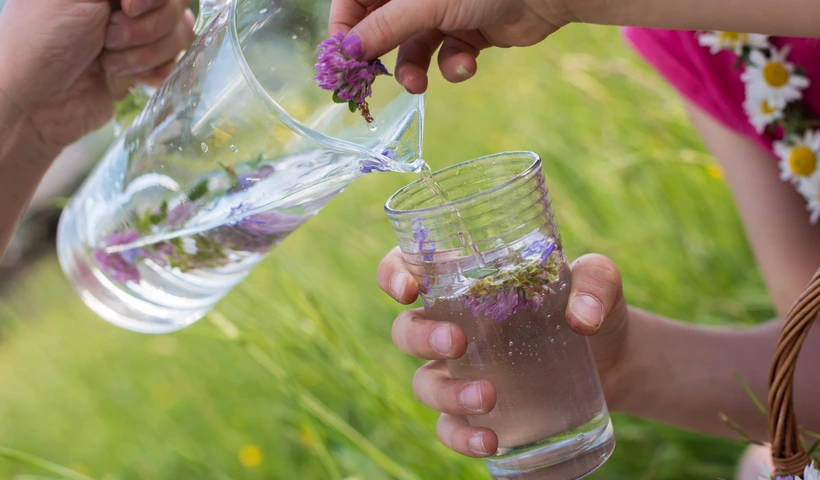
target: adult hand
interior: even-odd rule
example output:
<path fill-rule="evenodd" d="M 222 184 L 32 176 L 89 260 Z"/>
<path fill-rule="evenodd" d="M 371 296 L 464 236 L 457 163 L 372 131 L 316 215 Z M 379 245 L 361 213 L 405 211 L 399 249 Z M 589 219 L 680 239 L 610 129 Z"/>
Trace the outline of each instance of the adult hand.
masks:
<path fill-rule="evenodd" d="M 413 381 L 414 392 L 422 403 L 442 413 L 437 426 L 437 434 L 442 443 L 459 453 L 473 457 L 480 457 L 495 454 L 499 439 L 491 429 L 470 426 L 465 416 L 487 414 L 495 406 L 496 392 L 487 380 L 454 379 L 449 375 L 444 361 L 458 358 L 465 354 L 467 347 L 467 337 L 457 325 L 425 318 L 423 309 L 403 311 L 394 322 L 392 334 L 394 343 L 404 352 L 416 357 L 432 360 L 417 371 Z M 628 387 L 624 379 L 628 313 L 618 269 L 611 260 L 600 255 L 585 255 L 572 264 L 572 284 L 566 316 L 567 324 L 577 333 L 590 337 L 590 342 L 609 408 L 616 410 L 624 389 Z M 409 273 L 399 250 L 394 248 L 382 261 L 377 274 L 378 285 L 399 303 L 410 304 L 418 297 L 419 286 Z"/>
<path fill-rule="evenodd" d="M 111 80 L 129 76 L 138 81 L 155 86 L 170 73 L 176 58 L 192 37 L 194 20 L 185 0 L 122 0 L 121 10 L 113 13 L 107 0 L 8 0 L 0 19 L 0 92 L 31 124 L 49 156 L 104 124 L 113 115 L 113 102 L 127 94 L 125 82 Z"/>
<path fill-rule="evenodd" d="M 568 22 L 571 16 L 563 0 L 333 0 L 330 15 L 330 35 L 341 32 L 360 36 L 363 44 L 363 59 L 374 59 L 395 48 L 400 47 L 395 76 L 410 93 L 421 93 L 427 89 L 427 72 L 433 55 L 439 46 L 438 63 L 443 76 L 451 82 L 460 82 L 474 75 L 477 67 L 476 58 L 481 50 L 491 47 L 529 46 L 539 42 Z"/>

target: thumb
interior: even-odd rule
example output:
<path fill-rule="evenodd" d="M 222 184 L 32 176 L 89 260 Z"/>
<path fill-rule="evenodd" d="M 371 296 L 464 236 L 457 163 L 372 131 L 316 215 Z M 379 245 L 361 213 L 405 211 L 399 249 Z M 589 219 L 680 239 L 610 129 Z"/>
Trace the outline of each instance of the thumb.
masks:
<path fill-rule="evenodd" d="M 357 36 L 361 39 L 363 51 L 362 60 L 368 60 L 375 59 L 396 48 L 416 34 L 436 28 L 440 25 L 449 2 L 445 2 L 438 0 L 393 0 L 374 10 L 352 29 L 348 36 Z"/>
<path fill-rule="evenodd" d="M 577 333 L 587 336 L 595 334 L 601 329 L 604 322 L 611 317 L 614 322 L 625 317 L 626 309 L 623 293 L 621 275 L 616 265 L 607 257 L 595 253 L 578 258 L 572 265 L 572 282 L 566 316 L 568 325 Z"/>

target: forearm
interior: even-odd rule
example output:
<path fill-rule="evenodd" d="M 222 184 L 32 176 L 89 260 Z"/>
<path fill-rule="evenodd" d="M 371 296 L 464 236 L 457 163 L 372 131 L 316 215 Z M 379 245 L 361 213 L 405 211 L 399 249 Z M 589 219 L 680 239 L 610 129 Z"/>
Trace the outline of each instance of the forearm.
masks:
<path fill-rule="evenodd" d="M 628 391 L 623 394 L 616 408 L 623 413 L 714 435 L 737 437 L 720 419 L 719 414 L 724 413 L 752 437 L 761 440 L 767 439 L 767 421 L 737 380 L 737 375 L 749 385 L 757 397 L 766 405 L 769 367 L 782 323 L 777 321 L 753 328 L 736 329 L 707 327 L 672 321 L 635 309 L 631 309 L 627 344 L 628 358 L 624 363 L 624 384 Z M 799 359 L 795 379 L 795 407 L 799 422 L 809 428 L 820 428 L 820 412 L 816 408 L 820 387 L 812 367 L 820 362 L 820 330 L 809 335 Z"/>
<path fill-rule="evenodd" d="M 57 153 L 51 149 L 45 148 L 22 111 L 0 89 L 0 205 L 4 206 L 0 210 L 0 258 L 5 250 L 25 209 L 41 180 Z"/>
<path fill-rule="evenodd" d="M 565 0 L 577 21 L 596 24 L 687 30 L 716 30 L 745 32 L 797 37 L 820 37 L 820 11 L 815 0 L 681 0 L 677 1 L 661 0 Z"/>

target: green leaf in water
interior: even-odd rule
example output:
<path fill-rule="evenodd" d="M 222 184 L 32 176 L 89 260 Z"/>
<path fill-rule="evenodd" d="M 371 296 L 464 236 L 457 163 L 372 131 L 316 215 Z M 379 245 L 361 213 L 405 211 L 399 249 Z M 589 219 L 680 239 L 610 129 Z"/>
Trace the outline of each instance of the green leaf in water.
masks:
<path fill-rule="evenodd" d="M 154 225 L 158 225 L 163 221 L 164 217 L 164 215 L 156 214 L 152 214 L 149 218 L 150 223 Z"/>
<path fill-rule="evenodd" d="M 346 103 L 345 100 L 343 100 L 338 96 L 339 90 L 337 90 L 333 92 L 332 99 L 334 103 L 343 104 L 341 103 Z"/>
<path fill-rule="evenodd" d="M 197 184 L 189 191 L 188 196 L 189 200 L 195 201 L 203 197 L 207 193 L 208 189 L 208 180 L 202 180 Z"/>
<path fill-rule="evenodd" d="M 486 277 L 494 274 L 498 272 L 498 270 L 489 268 L 483 268 L 479 269 L 476 269 L 465 272 L 462 272 L 462 275 L 468 278 L 478 279 Z"/>

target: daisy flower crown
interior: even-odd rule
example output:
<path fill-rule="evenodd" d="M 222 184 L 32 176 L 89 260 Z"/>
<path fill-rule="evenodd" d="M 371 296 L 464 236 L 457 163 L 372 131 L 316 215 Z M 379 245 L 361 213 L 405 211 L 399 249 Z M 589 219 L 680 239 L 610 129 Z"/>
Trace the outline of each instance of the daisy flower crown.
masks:
<path fill-rule="evenodd" d="M 745 98 L 743 107 L 749 121 L 758 133 L 781 128 L 784 134 L 782 140 L 773 142 L 773 150 L 779 160 L 782 180 L 792 183 L 805 200 L 812 224 L 820 220 L 820 171 L 817 166 L 820 153 L 820 122 L 802 105 L 803 91 L 811 84 L 801 68 L 788 61 L 789 46 L 777 49 L 766 35 L 716 31 L 698 33 L 699 45 L 709 48 L 712 55 L 724 51 L 732 51 L 737 57 L 737 67 L 742 69 L 741 78 L 745 87 Z"/>

